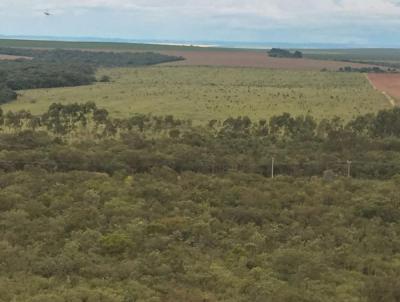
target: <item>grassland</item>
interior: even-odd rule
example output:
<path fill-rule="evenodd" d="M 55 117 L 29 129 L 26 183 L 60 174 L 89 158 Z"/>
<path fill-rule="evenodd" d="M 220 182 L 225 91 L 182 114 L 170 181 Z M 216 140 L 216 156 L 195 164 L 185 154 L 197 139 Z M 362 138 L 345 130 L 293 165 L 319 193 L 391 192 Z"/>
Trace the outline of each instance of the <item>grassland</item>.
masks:
<path fill-rule="evenodd" d="M 222 120 L 230 116 L 246 115 L 252 118 L 265 118 L 288 111 L 293 115 L 312 114 L 318 119 L 340 116 L 346 120 L 358 115 L 383 109 L 390 108 L 390 104 L 383 95 L 372 87 L 364 75 L 355 73 L 316 72 L 310 71 L 281 71 L 256 68 L 198 67 L 186 67 L 159 66 L 153 67 L 130 69 L 126 68 L 106 69 L 99 70 L 98 78 L 105 74 L 111 76 L 112 82 L 79 87 L 29 90 L 20 92 L 18 100 L 3 106 L 3 110 L 29 110 L 34 113 L 43 113 L 52 102 L 66 103 L 94 101 L 101 107 L 108 109 L 115 116 L 126 116 L 133 113 L 151 113 L 157 115 L 171 114 L 180 118 L 190 118 L 197 122 L 204 122 L 214 119 Z"/>

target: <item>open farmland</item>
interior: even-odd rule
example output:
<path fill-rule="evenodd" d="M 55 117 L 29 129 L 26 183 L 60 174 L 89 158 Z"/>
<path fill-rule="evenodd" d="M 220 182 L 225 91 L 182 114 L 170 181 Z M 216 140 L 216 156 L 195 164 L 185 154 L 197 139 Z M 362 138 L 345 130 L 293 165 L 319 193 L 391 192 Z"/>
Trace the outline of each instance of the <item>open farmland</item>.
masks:
<path fill-rule="evenodd" d="M 350 66 L 354 68 L 367 67 L 372 65 L 350 62 L 341 62 L 339 59 L 348 60 L 349 56 L 346 54 L 338 57 L 336 53 L 343 54 L 340 50 L 336 52 L 320 50 L 307 50 L 305 54 L 308 57 L 301 59 L 279 58 L 273 58 L 269 57 L 266 50 L 241 49 L 210 47 L 183 46 L 177 45 L 163 45 L 131 43 L 91 42 L 40 41 L 18 40 L 0 40 L 0 47 L 6 47 L 28 49 L 68 49 L 94 51 L 131 52 L 155 52 L 173 56 L 184 57 L 185 61 L 170 63 L 168 65 L 188 66 L 216 66 L 239 67 L 254 67 L 289 70 L 312 70 L 317 71 L 324 69 L 335 71 L 342 67 Z"/>
<path fill-rule="evenodd" d="M 353 61 L 370 62 L 396 62 L 400 63 L 400 49 L 396 49 L 384 48 L 380 49 L 368 48 L 362 49 L 308 49 L 302 51 L 305 57 L 323 60 Z"/>
<path fill-rule="evenodd" d="M 213 119 L 224 119 L 230 116 L 246 115 L 252 118 L 265 118 L 286 112 L 296 115 L 311 114 L 319 119 L 340 116 L 347 120 L 357 115 L 391 107 L 384 96 L 370 85 L 364 75 L 356 73 L 346 73 L 303 71 L 283 71 L 254 68 L 184 67 L 159 66 L 133 69 L 127 68 L 101 69 L 96 76 L 110 75 L 112 82 L 78 87 L 28 90 L 19 92 L 18 100 L 3 106 L 3 110 L 29 110 L 33 113 L 43 113 L 52 102 L 68 103 L 93 101 L 110 111 L 113 116 L 126 116 L 133 113 L 151 113 L 157 115 L 171 114 L 180 118 L 187 118 L 199 122 L 206 122 Z"/>
<path fill-rule="evenodd" d="M 304 56 L 310 59 L 326 60 L 343 61 L 354 63 L 355 62 L 366 64 L 370 64 L 377 65 L 390 68 L 400 69 L 400 49 L 375 49 L 371 48 L 369 49 L 315 49 L 303 50 Z"/>
<path fill-rule="evenodd" d="M 168 65 L 179 65 L 202 66 L 219 66 L 242 67 L 257 67 L 274 69 L 293 70 L 314 70 L 318 71 L 324 69 L 335 71 L 347 66 L 355 68 L 365 67 L 371 65 L 325 60 L 318 60 L 303 58 L 304 59 L 286 58 L 277 58 L 269 57 L 266 51 L 234 50 L 225 51 L 208 49 L 207 51 L 198 51 L 178 50 L 162 51 L 163 54 L 182 57 L 186 59 L 180 62 L 168 63 Z"/>
<path fill-rule="evenodd" d="M 368 77 L 373 85 L 375 86 L 375 88 L 381 91 L 385 94 L 393 98 L 396 103 L 400 102 L 400 74 L 369 74 Z"/>

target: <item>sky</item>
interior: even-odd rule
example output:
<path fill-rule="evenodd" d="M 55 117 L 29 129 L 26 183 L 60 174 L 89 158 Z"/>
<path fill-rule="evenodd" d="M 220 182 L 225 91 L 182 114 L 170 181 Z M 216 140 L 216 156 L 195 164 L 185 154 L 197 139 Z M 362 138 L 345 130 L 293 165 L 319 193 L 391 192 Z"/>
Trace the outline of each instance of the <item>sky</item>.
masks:
<path fill-rule="evenodd" d="M 81 37 L 116 38 L 142 40 L 199 41 L 240 41 L 266 43 L 271 42 L 298 43 L 303 44 L 311 43 L 340 44 L 359 46 L 400 47 L 400 0 L 185 0 L 0 0 L 0 35 L 27 36 Z M 46 9 L 52 14 L 48 17 L 43 13 Z"/>

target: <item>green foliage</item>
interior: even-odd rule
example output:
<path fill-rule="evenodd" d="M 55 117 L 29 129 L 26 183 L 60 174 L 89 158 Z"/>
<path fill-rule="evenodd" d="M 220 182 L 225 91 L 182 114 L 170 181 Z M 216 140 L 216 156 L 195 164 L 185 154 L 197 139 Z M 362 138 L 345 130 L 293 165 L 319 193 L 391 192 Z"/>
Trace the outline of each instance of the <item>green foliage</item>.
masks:
<path fill-rule="evenodd" d="M 310 116 L 293 117 L 288 113 L 254 122 L 248 117 L 230 118 L 222 122 L 212 122 L 203 127 L 169 116 L 162 117 L 138 115 L 125 119 L 115 119 L 92 103 L 67 105 L 53 104 L 43 116 L 35 116 L 26 111 L 1 113 L 0 149 L 0 301 L 106 301 L 141 301 L 145 302 L 178 301 L 279 301 L 397 301 L 400 270 L 398 262 L 400 218 L 399 175 L 400 132 L 393 123 L 400 113 L 397 109 L 361 117 L 346 124 L 339 119 L 317 122 Z M 354 159 L 352 178 L 345 178 L 346 165 L 339 164 L 342 158 Z M 275 179 L 269 178 L 271 156 L 276 156 Z M 329 167 L 332 178 L 320 178 Z"/>
<path fill-rule="evenodd" d="M 56 87 L 71 86 L 86 85 L 95 81 L 94 74 L 94 69 L 87 65 L 66 64 L 56 63 L 49 63 L 25 61 L 18 62 L 0 62 L 0 72 L 5 74 L 4 84 L 12 90 L 17 90 L 37 88 L 43 88 Z"/>
<path fill-rule="evenodd" d="M 30 149 L 31 153 L 0 152 L 0 166 L 7 170 L 19 169 L 32 162 L 48 170 L 86 170 L 110 173 L 150 172 L 154 168 L 166 167 L 176 172 L 191 171 L 199 173 L 223 173 L 233 170 L 259 174 L 267 176 L 271 175 L 271 158 L 276 157 L 275 169 L 276 175 L 305 176 L 321 176 L 331 169 L 328 179 L 335 179 L 335 174 L 347 176 L 348 160 L 352 161 L 351 173 L 353 177 L 386 179 L 400 173 L 399 157 L 400 143 L 400 110 L 396 108 L 362 116 L 346 123 L 337 118 L 330 120 L 317 121 L 310 115 L 294 117 L 287 113 L 254 122 L 248 117 L 229 118 L 222 122 L 212 121 L 206 126 L 193 126 L 191 120 L 182 120 L 169 116 L 135 115 L 125 119 L 111 117 L 107 110 L 98 108 L 95 104 L 90 102 L 85 104 L 52 104 L 46 113 L 40 116 L 31 115 L 28 111 L 0 113 L 0 127 L 3 132 L 0 137 L 0 145 L 4 146 L 5 150 L 12 151 L 16 148 Z M 87 141 L 78 143 L 76 137 L 87 136 Z M 68 142 L 75 142 L 71 145 L 64 145 Z"/>
<path fill-rule="evenodd" d="M 182 60 L 184 58 L 165 55 L 152 52 L 114 52 L 92 51 L 57 49 L 44 49 L 40 50 L 36 49 L 12 48 L 0 48 L 0 53 L 3 54 L 28 57 L 32 57 L 34 61 L 63 64 L 82 64 L 100 67 L 118 67 L 126 66 L 130 67 L 151 65 Z"/>
<path fill-rule="evenodd" d="M 127 235 L 120 233 L 113 233 L 104 236 L 101 238 L 100 243 L 101 248 L 107 253 L 112 254 L 118 254 L 122 253 L 129 247 L 130 243 L 129 237 Z"/>
<path fill-rule="evenodd" d="M 302 52 L 298 51 L 292 52 L 288 50 L 276 48 L 272 48 L 272 49 L 268 51 L 268 53 L 270 57 L 285 58 L 302 58 L 303 56 Z"/>
<path fill-rule="evenodd" d="M 0 104 L 2 104 L 7 103 L 16 99 L 17 97 L 17 96 L 16 92 L 15 92 L 7 86 L 3 84 L 0 84 Z"/>
<path fill-rule="evenodd" d="M 278 178 L 274 180 L 252 174 L 233 172 L 217 175 L 188 172 L 173 176 L 170 171 L 153 170 L 147 173 L 134 173 L 127 177 L 121 174 L 110 175 L 88 171 L 50 172 L 38 169 L 27 168 L 23 171 L 0 173 L 0 182 L 4 196 L 14 196 L 11 201 L 0 198 L 0 204 L 9 203 L 0 209 L 0 293 L 3 301 L 230 301 L 312 301 L 397 301 L 399 268 L 396 252 L 400 249 L 398 229 L 400 218 L 362 214 L 377 200 L 393 200 L 389 207 L 393 211 L 400 211 L 396 197 L 400 193 L 397 178 L 387 181 L 338 179 L 328 185 L 318 178 Z"/>
<path fill-rule="evenodd" d="M 381 73 L 394 72 L 392 69 L 386 70 L 379 67 L 366 67 L 356 68 L 349 66 L 345 66 L 347 67 L 342 67 L 338 70 L 341 72 L 350 72 L 369 73 Z"/>

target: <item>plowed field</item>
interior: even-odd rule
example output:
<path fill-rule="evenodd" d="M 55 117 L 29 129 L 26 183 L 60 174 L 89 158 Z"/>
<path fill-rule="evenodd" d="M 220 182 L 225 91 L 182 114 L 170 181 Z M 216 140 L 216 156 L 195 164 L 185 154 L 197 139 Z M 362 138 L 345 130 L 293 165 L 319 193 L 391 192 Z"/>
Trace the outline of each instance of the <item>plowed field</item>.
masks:
<path fill-rule="evenodd" d="M 399 104 L 400 102 L 400 74 L 369 74 L 368 76 L 370 80 L 375 87 L 375 88 L 392 97 L 395 99 L 397 104 Z"/>
<path fill-rule="evenodd" d="M 356 67 L 364 67 L 369 65 L 362 64 L 334 61 L 308 59 L 274 58 L 269 57 L 266 52 L 256 51 L 233 51 L 224 51 L 205 50 L 201 51 L 162 51 L 162 53 L 183 57 L 187 60 L 168 64 L 179 65 L 202 66 L 217 66 L 240 67 L 257 67 L 288 70 L 319 70 L 324 69 L 333 70 L 337 70 L 341 67 L 349 66 Z"/>

